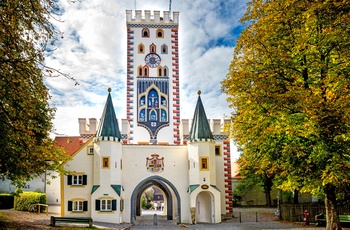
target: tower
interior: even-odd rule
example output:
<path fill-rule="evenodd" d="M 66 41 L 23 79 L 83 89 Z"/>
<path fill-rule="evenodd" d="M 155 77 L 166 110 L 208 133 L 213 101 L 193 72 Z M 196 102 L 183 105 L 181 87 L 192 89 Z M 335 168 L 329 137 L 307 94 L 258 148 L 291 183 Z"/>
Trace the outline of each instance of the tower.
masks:
<path fill-rule="evenodd" d="M 172 144 L 180 144 L 179 126 L 180 122 L 180 102 L 179 79 L 179 61 L 178 38 L 179 16 L 179 12 L 173 12 L 172 18 L 168 11 L 163 11 L 163 17 L 160 17 L 160 11 L 155 11 L 151 16 L 151 11 L 145 10 L 143 16 L 141 10 L 135 10 L 135 17 L 132 17 L 132 10 L 126 10 L 127 39 L 127 118 L 130 123 L 130 143 L 150 143 L 154 144 L 162 142 Z"/>
<path fill-rule="evenodd" d="M 217 223 L 221 222 L 221 216 L 217 214 L 221 212 L 221 192 L 217 186 L 217 173 L 216 166 L 217 158 L 215 152 L 215 142 L 200 96 L 201 91 L 198 91 L 198 98 L 189 135 L 188 153 L 189 171 L 189 186 L 191 201 L 191 207 L 196 209 L 197 217 L 196 221 L 201 222 Z"/>
<path fill-rule="evenodd" d="M 93 153 L 94 160 L 92 165 L 94 173 L 93 179 L 93 183 L 91 191 L 91 204 L 94 204 L 94 211 L 91 215 L 93 219 L 103 221 L 109 221 L 109 216 L 97 215 L 102 211 L 112 211 L 115 213 L 115 217 L 118 221 L 122 221 L 122 211 L 117 209 L 117 204 L 122 202 L 122 145 L 121 141 L 122 137 L 119 128 L 117 119 L 112 101 L 111 95 L 110 94 L 111 90 L 109 87 L 107 100 L 101 117 L 99 127 L 97 131 L 96 136 L 94 139 L 94 155 Z"/>

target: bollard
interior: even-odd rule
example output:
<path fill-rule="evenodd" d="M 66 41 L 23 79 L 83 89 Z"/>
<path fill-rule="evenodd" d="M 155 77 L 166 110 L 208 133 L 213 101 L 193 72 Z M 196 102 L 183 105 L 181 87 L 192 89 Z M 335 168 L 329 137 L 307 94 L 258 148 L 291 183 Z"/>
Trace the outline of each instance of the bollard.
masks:
<path fill-rule="evenodd" d="M 157 225 L 157 214 L 154 214 L 153 219 L 153 224 L 156 225 Z"/>
<path fill-rule="evenodd" d="M 258 222 L 258 212 L 256 212 L 256 222 Z"/>
<path fill-rule="evenodd" d="M 239 212 L 239 221 L 241 224 L 241 212 Z"/>

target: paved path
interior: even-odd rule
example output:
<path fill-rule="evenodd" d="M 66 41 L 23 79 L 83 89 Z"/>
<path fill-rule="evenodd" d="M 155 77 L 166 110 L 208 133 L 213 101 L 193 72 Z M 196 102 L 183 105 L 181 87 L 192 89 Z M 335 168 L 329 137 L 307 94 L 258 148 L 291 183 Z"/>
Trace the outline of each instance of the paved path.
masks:
<path fill-rule="evenodd" d="M 324 230 L 325 228 L 316 227 L 313 225 L 305 226 L 300 223 L 295 224 L 279 222 L 274 215 L 274 209 L 252 208 L 235 208 L 234 213 L 235 218 L 223 222 L 219 224 L 205 224 L 187 225 L 183 224 L 177 225 L 176 221 L 166 220 L 166 216 L 160 211 L 143 211 L 142 216 L 137 218 L 134 225 L 125 223 L 126 224 L 115 224 L 98 222 L 94 221 L 94 226 L 103 229 L 125 229 L 130 228 L 131 230 L 136 229 L 146 229 L 155 230 L 164 229 L 168 230 L 179 229 L 188 229 L 209 230 L 213 229 L 228 230 L 250 230 L 263 229 L 267 230 L 278 229 L 286 229 L 301 230 L 305 229 L 310 230 Z M 29 219 L 34 220 L 34 217 L 43 219 L 36 221 L 48 227 L 49 222 L 49 218 L 51 215 L 58 216 L 60 215 L 60 206 L 49 206 L 49 215 L 41 214 L 39 215 L 26 212 L 26 214 L 31 215 Z M 153 222 L 154 214 L 157 214 L 157 226 Z M 62 224 L 62 226 L 72 226 L 76 224 Z M 239 220 L 239 213 L 241 213 L 241 224 Z M 18 211 L 10 211 L 14 213 Z M 257 218 L 259 222 L 255 222 Z"/>
<path fill-rule="evenodd" d="M 158 211 L 143 211 L 143 215 L 137 218 L 134 225 L 126 224 L 122 225 L 114 224 L 110 224 L 94 222 L 94 225 L 99 228 L 118 229 L 124 229 L 128 227 L 133 230 L 140 229 L 154 230 L 165 229 L 169 230 L 178 229 L 187 229 L 210 230 L 214 229 L 227 230 L 248 230 L 263 229 L 267 230 L 274 229 L 285 229 L 302 230 L 307 229 L 320 230 L 324 230 L 325 228 L 316 227 L 313 225 L 305 226 L 301 223 L 297 224 L 284 223 L 276 221 L 270 220 L 272 218 L 276 219 L 273 216 L 269 218 L 263 215 L 268 212 L 273 212 L 273 210 L 269 209 L 264 210 L 260 209 L 241 209 L 243 210 L 236 209 L 236 213 L 241 212 L 242 216 L 242 223 L 239 222 L 239 218 L 235 218 L 231 220 L 223 222 L 219 224 L 205 224 L 187 225 L 183 224 L 177 225 L 176 221 L 170 220 L 166 220 L 166 215 L 162 215 L 162 213 Z M 154 225 L 154 214 L 157 214 L 157 225 Z M 258 212 L 258 222 L 256 222 L 256 213 Z"/>

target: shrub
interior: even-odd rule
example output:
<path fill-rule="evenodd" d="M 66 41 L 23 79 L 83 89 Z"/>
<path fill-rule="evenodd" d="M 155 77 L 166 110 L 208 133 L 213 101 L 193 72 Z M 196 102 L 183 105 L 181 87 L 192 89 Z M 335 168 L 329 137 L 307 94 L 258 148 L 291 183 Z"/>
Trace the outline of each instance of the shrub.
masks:
<path fill-rule="evenodd" d="M 42 204 L 46 204 L 46 195 L 45 193 L 33 192 L 24 192 L 14 198 L 14 207 L 16 210 L 23 211 L 32 211 L 31 208 L 33 204 L 41 203 Z M 44 211 L 45 209 L 46 208 L 41 206 L 41 211 Z"/>
<path fill-rule="evenodd" d="M 9 209 L 13 208 L 14 204 L 14 196 L 11 194 L 0 194 L 0 209 Z"/>

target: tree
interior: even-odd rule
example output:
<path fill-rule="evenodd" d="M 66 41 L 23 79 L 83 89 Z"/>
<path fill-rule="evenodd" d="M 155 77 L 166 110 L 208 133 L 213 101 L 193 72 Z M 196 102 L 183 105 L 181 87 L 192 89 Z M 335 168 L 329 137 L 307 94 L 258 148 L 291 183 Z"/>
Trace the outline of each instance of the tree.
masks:
<path fill-rule="evenodd" d="M 42 174 L 46 170 L 61 170 L 60 162 L 65 159 L 62 149 L 55 146 L 49 135 L 52 125 L 51 120 L 53 119 L 55 110 L 48 105 L 49 95 L 48 90 L 43 81 L 44 77 L 56 76 L 60 72 L 46 66 L 44 62 L 44 53 L 47 46 L 54 46 L 53 42 L 59 34 L 50 21 L 53 13 L 59 11 L 55 0 L 6 0 L 0 2 L 0 141 L 0 177 L 9 179 L 18 184 Z M 64 75 L 69 78 L 69 75 Z"/>
<path fill-rule="evenodd" d="M 265 194 L 266 206 L 272 206 L 271 193 L 272 188 L 273 184 L 273 180 L 274 176 L 269 169 L 270 163 L 264 166 L 258 165 L 262 162 L 255 158 L 258 154 L 245 154 L 240 157 L 237 162 L 240 168 L 240 173 L 243 178 L 237 185 L 236 189 L 237 195 L 243 195 L 253 187 L 257 185 L 262 187 Z"/>
<path fill-rule="evenodd" d="M 302 192 L 324 193 L 327 219 L 327 229 L 341 229 L 336 209 L 337 205 L 336 197 L 343 184 L 349 183 L 350 173 L 350 73 L 350 6 L 347 1 L 307 0 L 303 1 L 293 0 L 252 0 L 248 5 L 247 10 L 241 21 L 249 24 L 243 32 L 237 42 L 228 75 L 222 83 L 223 90 L 227 93 L 230 104 L 234 109 L 232 134 L 235 141 L 243 148 L 243 155 L 259 154 L 258 160 L 262 166 L 267 162 L 271 163 L 271 171 L 275 176 L 275 183 L 284 190 L 298 190 Z M 254 148 L 262 145 L 263 151 L 254 154 Z"/>

